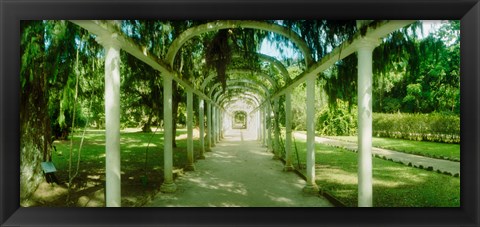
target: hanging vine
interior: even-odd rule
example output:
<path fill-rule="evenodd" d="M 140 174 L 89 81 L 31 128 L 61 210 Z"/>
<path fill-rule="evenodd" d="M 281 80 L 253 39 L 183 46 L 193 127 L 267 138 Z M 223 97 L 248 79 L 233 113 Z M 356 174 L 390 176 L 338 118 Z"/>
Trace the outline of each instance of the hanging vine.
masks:
<path fill-rule="evenodd" d="M 230 62 L 232 57 L 232 52 L 231 48 L 229 44 L 229 37 L 232 31 L 227 29 L 223 29 L 218 31 L 211 41 L 211 42 L 207 44 L 206 49 L 206 63 L 208 68 L 214 68 L 217 74 L 217 78 L 222 85 L 224 92 L 226 88 L 226 83 L 227 77 L 226 72 L 227 66 Z"/>

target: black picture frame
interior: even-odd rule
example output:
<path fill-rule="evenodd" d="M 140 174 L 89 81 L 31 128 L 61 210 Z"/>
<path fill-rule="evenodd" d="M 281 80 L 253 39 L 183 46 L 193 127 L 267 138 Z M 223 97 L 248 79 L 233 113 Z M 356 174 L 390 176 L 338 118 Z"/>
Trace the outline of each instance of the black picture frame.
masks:
<path fill-rule="evenodd" d="M 74 0 L 0 0 L 0 60 L 0 222 L 2 226 L 178 226 L 268 226 L 344 226 L 480 226 L 479 210 L 480 160 L 479 156 L 480 140 L 479 102 L 480 92 L 480 4 L 478 0 L 322 0 L 142 0 L 103 0 L 99 1 L 89 0 L 82 1 Z M 37 20 L 39 19 L 426 19 L 461 19 L 461 174 L 461 208 L 19 208 L 19 103 L 20 20 Z"/>

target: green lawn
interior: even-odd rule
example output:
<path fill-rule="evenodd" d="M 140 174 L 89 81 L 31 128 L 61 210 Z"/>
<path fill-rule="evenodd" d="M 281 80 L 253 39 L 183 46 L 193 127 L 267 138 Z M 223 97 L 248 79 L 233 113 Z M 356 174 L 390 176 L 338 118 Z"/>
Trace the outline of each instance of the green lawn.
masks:
<path fill-rule="evenodd" d="M 136 132 L 121 132 L 121 137 L 120 141 L 121 147 L 121 153 L 122 169 L 135 168 L 144 169 L 146 163 L 147 170 L 156 169 L 163 165 L 163 132 L 151 133 L 145 133 L 140 131 Z M 81 162 L 86 164 L 99 163 L 104 167 L 105 159 L 105 132 L 102 130 L 88 130 L 85 134 L 83 145 L 81 152 Z M 58 170 L 68 170 L 68 164 L 70 148 L 70 140 L 64 141 L 55 141 L 54 144 L 56 146 L 57 152 L 53 156 L 53 161 Z M 186 158 L 186 139 L 177 140 L 178 152 L 174 152 L 174 166 L 180 167 L 185 164 Z M 76 156 L 82 136 L 82 132 L 78 132 L 74 135 L 73 146 L 73 163 L 75 164 L 77 160 Z M 186 133 L 186 131 L 179 129 L 176 135 L 179 136 Z M 194 140 L 194 146 L 199 148 L 198 140 Z"/>
<path fill-rule="evenodd" d="M 447 159 L 447 160 L 460 161 L 460 144 L 452 144 L 432 142 L 420 141 L 415 141 L 399 139 L 391 138 L 384 138 L 374 137 L 371 144 L 375 147 L 393 150 L 407 153 L 420 155 L 434 158 Z M 357 136 L 329 136 L 329 138 L 347 141 L 353 142 L 357 142 Z"/>
<path fill-rule="evenodd" d="M 121 132 L 121 175 L 122 206 L 136 206 L 147 201 L 150 195 L 155 194 L 163 181 L 163 132 L 159 131 L 155 134 L 151 133 L 145 133 L 140 130 L 132 132 Z M 74 203 L 83 196 L 91 197 L 91 191 L 103 190 L 105 179 L 105 132 L 102 130 L 87 130 L 85 136 L 81 153 L 79 173 L 73 182 L 74 194 Z M 68 182 L 68 176 L 70 149 L 70 140 L 56 141 L 53 143 L 57 150 L 53 155 L 52 161 L 57 169 L 56 176 L 62 182 Z M 177 148 L 174 148 L 173 157 L 173 162 L 174 168 L 182 168 L 186 165 L 187 159 L 187 139 L 177 139 Z M 72 170 L 75 171 L 77 162 L 77 153 L 83 132 L 77 132 L 74 137 L 73 146 Z M 197 158 L 199 154 L 199 142 L 198 139 L 194 141 L 194 151 Z M 177 136 L 186 134 L 186 130 L 182 129 L 177 129 Z"/>
<path fill-rule="evenodd" d="M 455 177 L 415 168 L 377 158 L 373 158 L 373 205 L 376 207 L 460 207 L 460 179 Z M 319 187 L 338 199 L 349 207 L 356 207 L 358 202 L 357 196 L 358 192 L 357 185 L 357 154 L 349 151 L 321 144 L 316 144 L 316 163 L 318 168 L 316 177 Z M 305 158 L 306 142 L 300 139 L 296 139 L 297 146 L 299 153 L 300 161 L 305 164 Z"/>

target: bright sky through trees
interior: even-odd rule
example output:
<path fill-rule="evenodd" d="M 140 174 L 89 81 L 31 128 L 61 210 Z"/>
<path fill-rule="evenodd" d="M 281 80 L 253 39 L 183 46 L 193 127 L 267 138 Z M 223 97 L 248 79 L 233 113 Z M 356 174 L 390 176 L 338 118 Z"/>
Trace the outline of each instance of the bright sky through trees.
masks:
<path fill-rule="evenodd" d="M 283 59 L 282 54 L 281 50 L 280 50 L 266 38 L 265 38 L 261 44 L 260 53 L 274 57 L 279 59 Z M 424 38 L 426 37 L 431 33 L 437 30 L 444 21 L 436 20 L 422 20 L 423 27 L 423 31 L 422 33 L 419 29 L 418 34 L 420 38 Z M 283 45 L 282 49 L 284 58 L 285 57 L 290 58 L 296 59 L 295 58 L 299 57 L 299 52 L 294 50 L 294 49 L 289 46 Z"/>

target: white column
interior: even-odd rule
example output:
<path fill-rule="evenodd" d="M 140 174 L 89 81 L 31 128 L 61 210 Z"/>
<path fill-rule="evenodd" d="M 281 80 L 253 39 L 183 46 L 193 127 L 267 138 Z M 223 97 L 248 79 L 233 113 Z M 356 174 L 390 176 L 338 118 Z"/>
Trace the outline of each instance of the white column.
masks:
<path fill-rule="evenodd" d="M 358 136 L 358 207 L 372 207 L 372 155 L 371 151 L 372 145 L 372 55 L 374 48 L 380 43 L 375 40 L 368 40 L 364 39 L 358 46 L 357 52 L 358 56 Z"/>
<path fill-rule="evenodd" d="M 107 207 L 121 207 L 121 173 L 120 138 L 120 45 L 114 41 L 115 34 L 110 38 L 97 38 L 97 41 L 104 46 L 105 50 L 105 111 L 106 131 L 105 129 L 106 142 L 105 146 L 106 152 L 106 179 L 105 198 Z"/>
<path fill-rule="evenodd" d="M 193 133 L 193 93 L 191 90 L 187 90 L 187 163 L 186 170 L 190 170 L 191 171 L 195 170 L 194 161 L 194 154 Z"/>
<path fill-rule="evenodd" d="M 163 77 L 164 101 L 164 181 L 160 189 L 163 192 L 168 193 L 172 193 L 176 191 L 176 186 L 173 180 L 173 152 L 172 143 L 173 135 L 172 128 L 173 130 L 172 113 L 172 77 L 168 76 Z"/>
<path fill-rule="evenodd" d="M 286 116 L 285 123 L 286 131 L 285 148 L 286 154 L 285 161 L 285 165 L 284 169 L 285 171 L 289 171 L 294 170 L 294 168 L 292 162 L 292 124 L 291 117 L 292 119 L 291 108 L 291 91 L 287 91 L 286 95 L 285 96 L 285 118 Z"/>
<path fill-rule="evenodd" d="M 259 108 L 255 114 L 257 115 L 255 115 L 257 119 L 257 139 L 258 141 L 262 141 L 262 117 L 260 109 Z"/>
<path fill-rule="evenodd" d="M 219 126 L 220 121 L 219 120 L 220 116 L 220 112 L 217 106 L 215 109 L 215 124 L 216 122 L 215 126 L 216 126 L 215 130 L 216 134 L 214 135 L 216 135 L 215 140 L 216 138 L 216 143 L 220 142 L 219 141 L 219 138 L 218 140 L 220 133 L 220 124 Z"/>
<path fill-rule="evenodd" d="M 223 123 L 224 117 L 224 111 L 222 110 L 220 110 L 220 114 L 221 112 L 219 120 L 220 131 L 219 140 L 220 140 L 225 137 L 223 135 L 224 133 L 224 127 L 223 129 L 224 125 Z"/>
<path fill-rule="evenodd" d="M 199 100 L 199 131 L 199 141 L 201 149 L 200 150 L 200 155 L 199 159 L 205 159 L 204 152 L 205 154 L 205 135 L 204 137 L 205 132 L 204 113 L 204 101 L 201 97 Z"/>
<path fill-rule="evenodd" d="M 211 151 L 211 147 L 213 147 L 212 140 L 212 130 L 213 132 L 212 125 L 213 127 L 212 120 L 212 106 L 211 102 L 208 102 L 207 105 L 207 138 L 208 150 Z"/>
<path fill-rule="evenodd" d="M 267 129 L 267 146 L 269 151 L 272 152 L 273 152 L 272 141 L 272 122 L 271 109 L 270 100 L 269 103 L 267 105 L 267 119 L 268 117 L 267 124 L 268 124 Z"/>
<path fill-rule="evenodd" d="M 215 110 L 215 120 L 216 122 L 215 127 L 216 125 L 215 132 L 215 140 L 217 144 L 219 142 L 220 128 L 220 120 L 219 122 L 220 116 L 220 112 L 218 107 L 216 107 Z"/>
<path fill-rule="evenodd" d="M 212 105 L 212 146 L 215 146 L 216 144 L 216 135 L 217 131 L 215 130 L 217 130 L 216 125 L 217 124 L 216 117 L 216 109 L 214 105 Z"/>
<path fill-rule="evenodd" d="M 217 143 L 220 142 L 220 134 L 222 130 L 221 127 L 220 123 L 221 124 L 220 118 L 221 118 L 220 108 L 217 107 L 215 111 L 215 117 L 217 120 L 217 128 L 216 132 Z"/>
<path fill-rule="evenodd" d="M 263 107 L 262 106 L 259 110 L 260 118 L 261 124 L 260 122 L 261 130 L 261 144 L 264 145 L 265 145 L 265 118 L 264 114 L 265 112 Z"/>
<path fill-rule="evenodd" d="M 262 109 L 262 117 L 263 125 L 262 130 L 263 144 L 264 146 L 268 146 L 267 139 L 267 117 L 268 119 L 267 112 L 267 108 L 264 106 Z"/>
<path fill-rule="evenodd" d="M 280 157 L 280 144 L 279 139 L 280 135 L 279 126 L 279 102 L 279 97 L 276 97 L 274 100 L 274 142 L 274 146 L 273 151 L 274 155 L 273 159 L 279 159 Z"/>
<path fill-rule="evenodd" d="M 307 99 L 306 107 L 307 111 L 307 121 L 306 125 L 307 131 L 307 153 L 306 162 L 307 168 L 306 166 L 307 177 L 306 175 L 307 180 L 306 185 L 303 190 L 304 192 L 311 193 L 318 193 L 319 189 L 315 181 L 315 75 L 311 75 L 306 80 L 307 89 L 306 93 Z"/>

